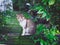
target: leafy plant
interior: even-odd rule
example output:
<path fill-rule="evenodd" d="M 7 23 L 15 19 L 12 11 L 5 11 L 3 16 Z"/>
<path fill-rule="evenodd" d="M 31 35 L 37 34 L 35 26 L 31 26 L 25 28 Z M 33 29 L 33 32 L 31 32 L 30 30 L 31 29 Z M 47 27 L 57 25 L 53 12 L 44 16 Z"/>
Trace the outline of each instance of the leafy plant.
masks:
<path fill-rule="evenodd" d="M 58 38 L 56 36 L 57 31 L 56 27 L 51 27 L 51 29 L 47 29 L 43 24 L 39 24 L 38 26 L 37 24 L 37 32 L 36 30 L 35 38 L 38 37 L 36 38 L 38 39 L 34 39 L 35 44 L 37 41 L 40 41 L 40 44 L 43 45 L 56 45 L 58 43 L 56 42 Z M 52 44 L 52 42 L 53 42 L 53 43 Z"/>
<path fill-rule="evenodd" d="M 55 0 L 42 0 L 43 4 L 46 5 L 50 5 L 48 6 L 53 5 L 55 4 Z"/>
<path fill-rule="evenodd" d="M 50 20 L 51 16 L 48 12 L 43 6 L 39 5 L 35 5 L 31 10 L 37 10 L 38 17 L 41 18 L 48 20 L 46 21 Z"/>

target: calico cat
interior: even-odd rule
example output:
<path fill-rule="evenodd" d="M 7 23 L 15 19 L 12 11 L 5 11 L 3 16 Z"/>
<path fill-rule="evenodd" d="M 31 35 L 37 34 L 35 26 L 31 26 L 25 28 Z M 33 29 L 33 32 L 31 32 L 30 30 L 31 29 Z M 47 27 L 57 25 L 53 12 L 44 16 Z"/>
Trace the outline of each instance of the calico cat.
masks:
<path fill-rule="evenodd" d="M 23 29 L 22 34 L 22 36 L 27 35 L 31 35 L 35 34 L 35 26 L 34 22 L 30 19 L 26 19 L 23 15 L 24 14 L 17 14 L 16 17 L 17 15 L 17 19 L 20 25 Z"/>

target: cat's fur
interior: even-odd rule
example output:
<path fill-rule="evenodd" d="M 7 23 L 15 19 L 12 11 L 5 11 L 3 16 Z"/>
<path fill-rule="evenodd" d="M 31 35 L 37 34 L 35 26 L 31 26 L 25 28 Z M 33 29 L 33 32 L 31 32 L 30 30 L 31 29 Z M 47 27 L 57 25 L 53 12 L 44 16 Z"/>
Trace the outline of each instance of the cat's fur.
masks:
<path fill-rule="evenodd" d="M 17 14 L 17 20 L 18 20 L 20 25 L 23 29 L 22 36 L 26 35 L 30 35 L 35 34 L 35 26 L 34 22 L 30 19 L 26 19 L 23 15 L 24 14 Z"/>

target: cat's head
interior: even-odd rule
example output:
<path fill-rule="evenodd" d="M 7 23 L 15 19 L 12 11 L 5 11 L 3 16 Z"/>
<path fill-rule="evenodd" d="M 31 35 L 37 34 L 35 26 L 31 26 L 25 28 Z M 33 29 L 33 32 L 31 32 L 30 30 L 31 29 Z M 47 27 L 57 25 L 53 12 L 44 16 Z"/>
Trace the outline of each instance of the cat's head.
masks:
<path fill-rule="evenodd" d="M 21 21 L 25 19 L 26 18 L 22 15 L 24 14 L 17 14 L 16 16 L 19 22 L 20 21 Z"/>

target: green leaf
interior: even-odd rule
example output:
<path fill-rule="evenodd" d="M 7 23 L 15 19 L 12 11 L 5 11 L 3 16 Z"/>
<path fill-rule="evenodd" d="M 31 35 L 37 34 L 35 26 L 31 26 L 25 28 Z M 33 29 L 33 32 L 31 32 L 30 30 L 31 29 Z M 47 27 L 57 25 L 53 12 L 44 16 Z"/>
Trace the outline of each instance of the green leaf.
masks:
<path fill-rule="evenodd" d="M 23 14 L 25 18 L 30 19 L 31 18 L 30 14 L 29 14 L 25 12 Z"/>
<path fill-rule="evenodd" d="M 42 0 L 43 4 L 46 5 L 48 1 L 49 0 Z"/>
<path fill-rule="evenodd" d="M 49 2 L 49 5 L 53 5 L 55 2 L 55 0 L 49 0 L 48 4 Z"/>
<path fill-rule="evenodd" d="M 46 18 L 47 22 L 51 17 L 51 15 L 47 15 Z"/>
<path fill-rule="evenodd" d="M 37 28 L 36 34 L 39 34 L 47 28 L 42 24 L 37 25 L 37 26 L 36 30 Z"/>
<path fill-rule="evenodd" d="M 42 16 L 42 18 L 46 17 L 46 13 L 44 12 Z"/>

